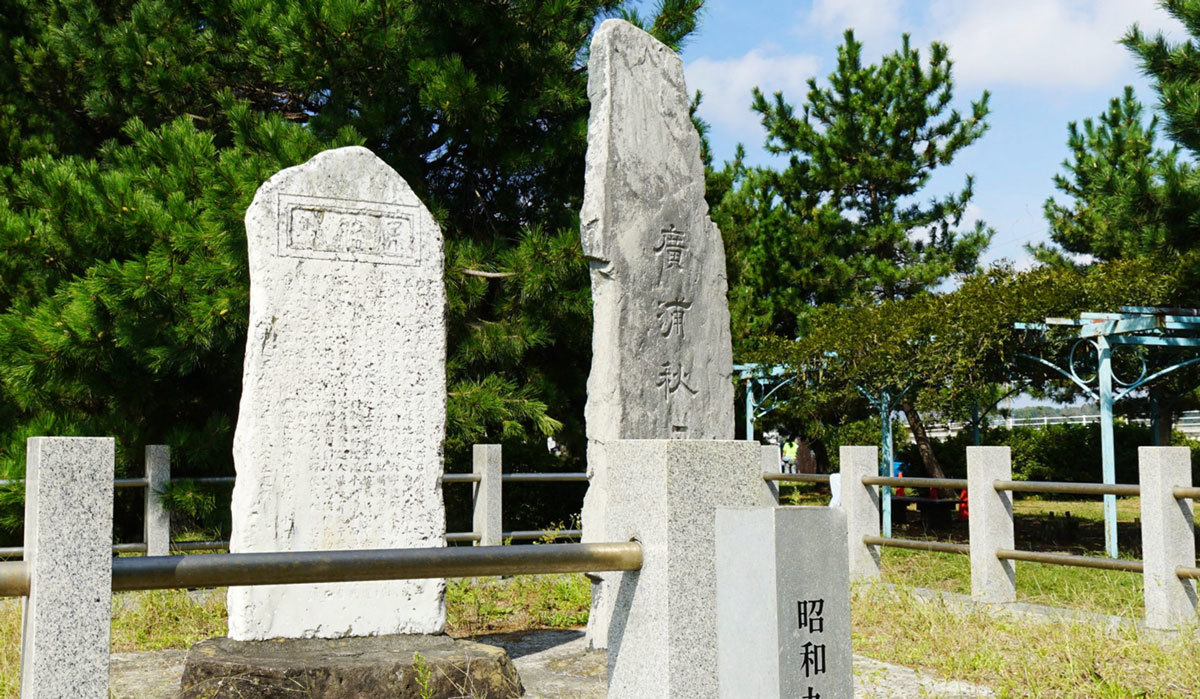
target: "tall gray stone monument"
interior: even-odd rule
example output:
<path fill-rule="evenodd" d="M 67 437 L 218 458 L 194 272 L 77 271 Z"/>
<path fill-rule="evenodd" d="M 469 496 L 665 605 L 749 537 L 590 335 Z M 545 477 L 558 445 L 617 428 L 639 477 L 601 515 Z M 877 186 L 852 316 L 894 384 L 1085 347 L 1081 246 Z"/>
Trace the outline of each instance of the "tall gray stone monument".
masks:
<path fill-rule="evenodd" d="M 731 345 L 723 244 L 718 230 L 708 217 L 699 139 L 691 120 L 681 60 L 671 49 L 627 22 L 608 19 L 597 31 L 591 43 L 588 91 L 591 102 L 584 199 L 581 215 L 583 249 L 590 262 L 594 320 L 593 353 L 586 410 L 590 485 L 582 510 L 584 541 L 608 541 L 605 524 L 609 491 L 604 451 L 595 445 L 617 439 L 732 439 L 734 431 Z M 595 578 L 588 638 L 594 647 L 606 647 L 613 600 L 604 582 L 615 577 L 606 573 Z"/>
<path fill-rule="evenodd" d="M 233 528 L 230 551 L 247 552 L 426 547 L 444 546 L 445 523 L 440 479 L 445 415 L 445 301 L 441 232 L 429 213 L 397 172 L 362 147 L 326 150 L 302 165 L 283 170 L 260 187 L 246 215 L 251 284 L 250 317 L 239 418 L 234 443 L 237 480 L 232 502 Z M 442 632 L 444 625 L 444 580 L 421 580 L 230 588 L 229 636 L 236 640 Z"/>

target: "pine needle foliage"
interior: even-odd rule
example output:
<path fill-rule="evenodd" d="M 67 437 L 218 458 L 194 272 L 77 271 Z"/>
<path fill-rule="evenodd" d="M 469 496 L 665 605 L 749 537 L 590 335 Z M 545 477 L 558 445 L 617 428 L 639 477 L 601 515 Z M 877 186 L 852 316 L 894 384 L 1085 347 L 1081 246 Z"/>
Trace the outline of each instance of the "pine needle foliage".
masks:
<path fill-rule="evenodd" d="M 243 216 L 256 188 L 271 175 L 333 146 L 368 146 L 404 177 L 434 213 L 445 234 L 449 327 L 447 463 L 464 469 L 470 443 L 535 444 L 556 433 L 568 460 L 583 458 L 582 413 L 590 352 L 590 293 L 577 233 L 587 126 L 586 47 L 599 20 L 633 12 L 624 0 L 524 0 L 466 3 L 389 0 L 196 0 L 118 0 L 114 2 L 0 0 L 0 426 L 0 473 L 18 477 L 24 468 L 22 434 L 96 434 L 117 436 L 120 472 L 140 472 L 142 445 L 168 442 L 175 450 L 174 472 L 187 477 L 232 472 L 230 446 L 239 395 L 249 296 Z M 663 0 L 643 26 L 676 47 L 695 29 L 700 0 Z M 579 470 L 579 464 L 551 463 L 544 446 L 528 450 L 528 468 Z"/>

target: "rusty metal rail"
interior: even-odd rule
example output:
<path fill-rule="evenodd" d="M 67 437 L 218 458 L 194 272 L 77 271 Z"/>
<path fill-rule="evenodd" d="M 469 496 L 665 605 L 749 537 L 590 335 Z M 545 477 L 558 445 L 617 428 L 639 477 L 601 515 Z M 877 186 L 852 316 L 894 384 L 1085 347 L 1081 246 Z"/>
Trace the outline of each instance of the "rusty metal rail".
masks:
<path fill-rule="evenodd" d="M 905 477 L 866 476 L 862 478 L 862 484 L 867 485 L 878 485 L 898 487 L 910 487 L 919 488 L 923 487 L 957 489 L 964 489 L 968 487 L 968 479 L 933 478 Z"/>
<path fill-rule="evenodd" d="M 863 541 L 866 545 L 891 547 L 934 552 L 969 555 L 970 551 L 969 545 L 946 542 L 896 538 L 889 538 L 873 536 L 864 536 Z"/>
<path fill-rule="evenodd" d="M 830 481 L 830 474 L 798 474 L 776 473 L 764 473 L 763 477 L 765 481 L 798 482 L 807 482 L 828 484 Z"/>
<path fill-rule="evenodd" d="M 1136 561 L 1065 554 L 1007 549 L 999 549 L 996 554 L 998 558 L 1003 559 L 1059 565 L 1143 573 L 1144 565 L 1142 561 Z"/>
<path fill-rule="evenodd" d="M 112 560 L 112 590 L 117 591 L 246 585 L 291 584 L 554 573 L 639 570 L 642 564 L 642 547 L 636 542 L 583 544 L 553 544 L 537 546 L 505 546 L 265 553 L 221 554 L 205 556 L 176 556 L 117 558 Z M 23 562 L 0 562 L 0 596 L 23 596 L 29 593 L 28 565 Z"/>
<path fill-rule="evenodd" d="M 1192 567 L 1180 566 L 1176 568 L 1176 576 L 1182 579 L 1200 579 L 1200 567 Z"/>
<path fill-rule="evenodd" d="M 1140 495 L 1140 486 L 1133 484 L 1114 484 L 1031 481 L 996 480 L 992 483 L 996 491 L 1004 491 L 1042 493 L 1060 493 L 1067 494 L 1136 496 Z"/>

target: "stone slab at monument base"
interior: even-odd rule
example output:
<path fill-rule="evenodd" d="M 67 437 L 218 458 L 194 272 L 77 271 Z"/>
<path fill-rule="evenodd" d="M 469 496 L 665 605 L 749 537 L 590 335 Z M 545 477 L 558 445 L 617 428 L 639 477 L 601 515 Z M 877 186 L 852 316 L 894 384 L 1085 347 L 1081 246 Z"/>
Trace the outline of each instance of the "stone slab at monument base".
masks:
<path fill-rule="evenodd" d="M 178 696 L 185 699 L 213 699 L 254 697 L 258 699 L 293 699 L 297 697 L 331 699 L 413 697 L 478 697 L 492 699 L 522 696 L 523 689 L 515 667 L 504 649 L 442 635 L 418 635 L 414 634 L 334 639 L 275 639 L 263 641 L 235 641 L 224 637 L 205 640 L 193 646 L 189 652 Z"/>

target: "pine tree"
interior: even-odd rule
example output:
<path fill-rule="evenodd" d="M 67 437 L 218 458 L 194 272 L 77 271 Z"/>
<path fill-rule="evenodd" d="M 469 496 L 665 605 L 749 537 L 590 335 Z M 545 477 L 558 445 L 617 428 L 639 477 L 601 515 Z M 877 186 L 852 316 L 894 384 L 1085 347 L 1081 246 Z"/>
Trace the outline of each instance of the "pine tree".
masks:
<path fill-rule="evenodd" d="M 503 441 L 530 468 L 553 468 L 538 440 L 557 430 L 570 458 L 583 458 L 582 413 L 590 343 L 590 294 L 577 229 L 586 142 L 586 49 L 593 27 L 610 15 L 633 16 L 620 0 L 519 0 L 503 3 L 294 2 L 278 0 L 172 2 L 137 0 L 111 2 L 0 0 L 0 393 L 0 417 L 7 436 L 0 459 L 12 473 L 22 469 L 23 436 L 31 432 L 117 435 L 123 469 L 139 462 L 142 444 L 165 441 L 175 447 L 181 474 L 228 472 L 245 337 L 248 289 L 242 216 L 257 186 L 275 171 L 302 162 L 324 148 L 354 143 L 369 147 L 404 176 L 433 211 L 447 239 L 446 276 L 450 305 L 447 463 L 461 468 L 470 442 Z M 648 29 L 675 47 L 694 29 L 700 0 L 663 0 Z"/>
<path fill-rule="evenodd" d="M 810 78 L 807 98 L 799 115 L 780 92 L 770 101 L 756 88 L 752 108 L 762 116 L 768 152 L 788 157 L 788 166 L 781 170 L 744 167 L 739 156 L 729 167 L 734 176 L 734 190 L 719 203 L 718 216 L 728 239 L 735 313 L 746 330 L 795 337 L 807 308 L 862 295 L 879 300 L 909 298 L 935 286 L 953 273 L 971 271 L 992 233 L 982 222 L 959 231 L 974 189 L 969 176 L 961 191 L 920 201 L 932 173 L 985 133 L 988 96 L 985 92 L 965 118 L 949 106 L 954 95 L 950 61 L 944 45 L 932 43 L 927 63 L 905 36 L 899 51 L 884 56 L 878 65 L 863 65 L 861 45 L 848 30 L 827 87 Z"/>
<path fill-rule="evenodd" d="M 933 172 L 983 135 L 987 128 L 988 95 L 985 91 L 966 118 L 950 106 L 953 98 L 951 65 L 945 45 L 932 43 L 927 63 L 904 35 L 900 50 L 884 56 L 878 65 L 863 65 L 862 45 L 847 31 L 827 87 L 810 78 L 807 97 L 799 115 L 780 92 L 770 101 L 756 88 L 752 108 L 762 116 L 768 152 L 789 157 L 784 170 L 744 167 L 739 156 L 731 165 L 735 188 L 719 203 L 718 220 L 728 239 L 731 306 L 737 350 L 752 351 L 768 337 L 792 339 L 804 333 L 804 319 L 817 305 L 868 299 L 879 302 L 914 298 L 933 288 L 953 273 L 973 271 L 993 232 L 980 222 L 960 231 L 974 188 L 969 175 L 960 191 L 928 199 L 924 190 Z M 931 474 L 940 474 L 915 406 L 909 400 L 901 403 Z"/>
<path fill-rule="evenodd" d="M 1050 238 L 1059 248 L 1043 245 L 1029 247 L 1039 260 L 1051 264 L 1066 264 L 1071 261 L 1065 255 L 1086 255 L 1096 262 L 1145 257 L 1171 253 L 1171 245 L 1185 238 L 1177 232 L 1187 226 L 1187 216 L 1196 206 L 1186 186 L 1194 168 L 1179 158 L 1179 147 L 1162 150 L 1156 144 L 1158 115 L 1144 121 L 1144 108 L 1127 85 L 1122 96 L 1111 100 L 1109 109 L 1096 120 L 1084 119 L 1081 127 L 1073 121 L 1068 126 L 1071 157 L 1062 164 L 1066 172 L 1054 177 L 1055 188 L 1070 198 L 1065 204 L 1050 197 L 1043 208 L 1050 227 Z"/>

